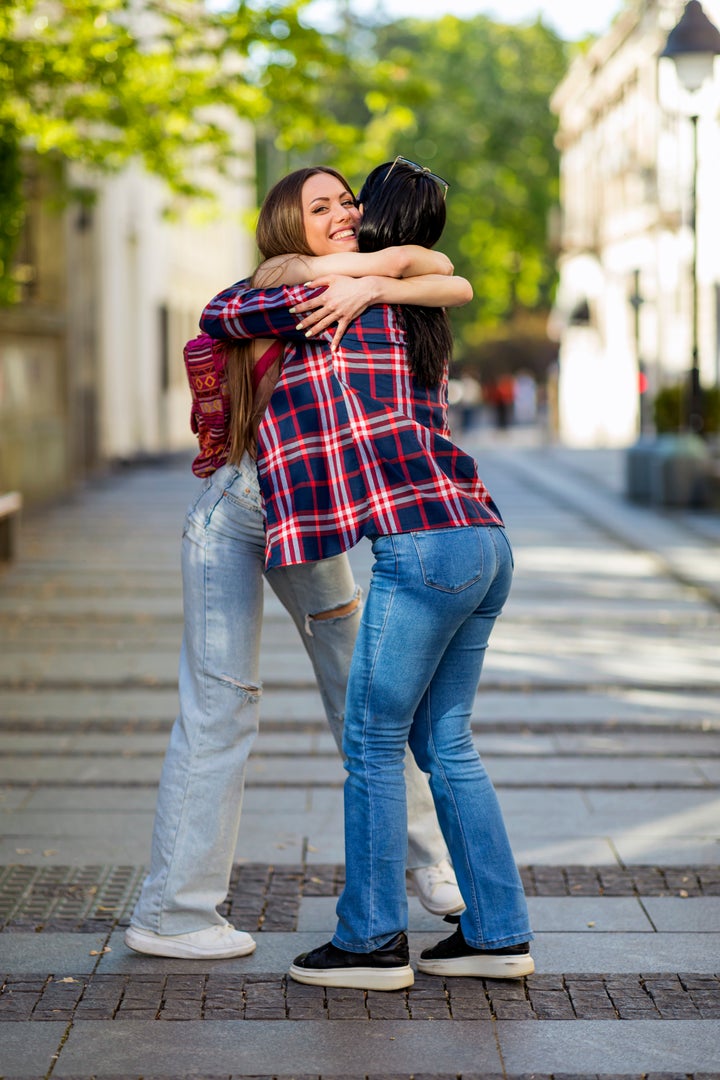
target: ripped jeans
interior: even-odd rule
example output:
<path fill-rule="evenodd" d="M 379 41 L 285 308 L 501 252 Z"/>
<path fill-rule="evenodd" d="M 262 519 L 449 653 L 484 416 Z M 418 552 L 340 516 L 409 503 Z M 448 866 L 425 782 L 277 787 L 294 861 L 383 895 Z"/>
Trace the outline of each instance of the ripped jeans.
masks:
<path fill-rule="evenodd" d="M 208 480 L 186 516 L 182 545 L 184 628 L 179 675 L 180 712 L 173 727 L 161 775 L 153 833 L 150 869 L 131 920 L 134 925 L 163 934 L 181 934 L 225 922 L 216 909 L 226 898 L 239 829 L 245 768 L 258 728 L 260 701 L 259 659 L 263 609 L 264 529 L 255 462 L 246 456 L 239 467 L 224 465 Z M 318 562 L 268 571 L 267 580 L 294 620 L 312 663 L 332 734 L 341 750 L 347 677 L 361 613 L 359 596 L 346 555 Z M 428 865 L 446 857 L 447 851 L 437 821 L 427 781 L 408 752 L 406 774 L 408 801 L 408 865 Z"/>

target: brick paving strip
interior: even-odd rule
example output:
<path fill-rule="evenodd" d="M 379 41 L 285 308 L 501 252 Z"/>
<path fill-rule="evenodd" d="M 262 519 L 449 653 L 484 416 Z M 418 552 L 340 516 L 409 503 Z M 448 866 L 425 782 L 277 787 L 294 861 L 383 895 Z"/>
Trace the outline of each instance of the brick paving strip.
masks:
<path fill-rule="evenodd" d="M 56 932 L 99 933 L 127 925 L 145 870 L 138 866 L 41 867 L 10 865 L 0 868 L 0 930 L 7 932 Z M 683 897 L 720 896 L 720 866 L 675 867 L 632 866 L 626 867 L 543 866 L 520 867 L 526 894 L 530 897 Z M 295 931 L 299 909 L 303 897 L 338 897 L 345 881 L 343 864 L 301 866 L 246 863 L 234 866 L 229 893 L 221 914 L 252 931 Z"/>
<path fill-rule="evenodd" d="M 296 983 L 285 976 L 218 972 L 191 974 L 144 973 L 49 976 L 6 976 L 0 991 L 0 1022 L 111 1020 L 133 1021 L 266 1020 L 375 1020 L 442 1021 L 643 1020 L 720 1019 L 720 976 L 680 974 L 614 975 L 536 975 L 516 981 L 465 979 L 448 981 L 418 973 L 413 988 L 395 994 L 307 986 Z"/>

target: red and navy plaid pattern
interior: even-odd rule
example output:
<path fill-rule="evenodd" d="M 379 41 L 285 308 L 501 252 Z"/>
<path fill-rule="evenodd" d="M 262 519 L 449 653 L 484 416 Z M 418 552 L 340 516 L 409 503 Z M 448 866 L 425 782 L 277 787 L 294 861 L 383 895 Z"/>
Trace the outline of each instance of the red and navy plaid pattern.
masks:
<path fill-rule="evenodd" d="M 351 325 L 334 357 L 329 350 L 330 331 L 314 342 L 295 329 L 297 319 L 287 309 L 313 294 L 300 286 L 243 292 L 245 281 L 221 293 L 205 308 L 200 325 L 212 338 L 278 336 L 288 339 L 281 373 L 258 433 L 258 467 L 266 514 L 267 567 L 319 560 L 349 549 L 365 536 L 469 525 L 502 525 L 501 515 L 478 476 L 474 459 L 451 443 L 447 420 L 447 383 L 432 389 L 418 387 L 409 373 L 405 359 L 404 331 L 391 306 L 373 306 Z"/>

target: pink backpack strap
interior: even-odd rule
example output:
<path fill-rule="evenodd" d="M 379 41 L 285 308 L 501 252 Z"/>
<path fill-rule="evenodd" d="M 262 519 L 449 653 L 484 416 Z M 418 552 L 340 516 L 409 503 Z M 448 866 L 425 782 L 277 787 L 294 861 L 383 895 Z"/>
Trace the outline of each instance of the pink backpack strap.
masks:
<path fill-rule="evenodd" d="M 271 366 L 282 354 L 284 350 L 284 343 L 279 340 L 274 342 L 262 355 L 255 364 L 252 373 L 252 380 L 253 390 L 257 391 L 259 385 L 263 377 Z"/>

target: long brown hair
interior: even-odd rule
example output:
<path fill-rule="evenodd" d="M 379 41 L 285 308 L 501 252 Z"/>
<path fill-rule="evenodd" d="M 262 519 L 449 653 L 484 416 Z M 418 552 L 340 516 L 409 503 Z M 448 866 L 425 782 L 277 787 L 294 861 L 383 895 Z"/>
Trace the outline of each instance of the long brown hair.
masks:
<path fill-rule="evenodd" d="M 352 195 L 352 190 L 343 176 L 332 168 L 319 166 L 296 170 L 277 182 L 266 195 L 259 213 L 255 239 L 261 260 L 286 255 L 313 255 L 306 238 L 303 218 L 302 191 L 307 180 L 316 174 L 325 173 L 337 179 Z M 255 457 L 259 416 L 252 383 L 253 359 L 253 340 L 226 342 L 226 369 L 231 421 L 228 462 L 238 465 L 246 451 Z M 265 281 L 268 287 L 273 283 Z"/>

